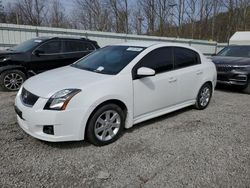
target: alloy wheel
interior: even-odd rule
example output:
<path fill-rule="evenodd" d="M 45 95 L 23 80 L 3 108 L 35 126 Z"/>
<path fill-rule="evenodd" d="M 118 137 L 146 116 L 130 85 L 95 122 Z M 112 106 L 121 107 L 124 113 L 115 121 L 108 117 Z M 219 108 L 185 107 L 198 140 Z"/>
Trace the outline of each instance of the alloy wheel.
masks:
<path fill-rule="evenodd" d="M 14 91 L 18 90 L 20 88 L 24 81 L 23 77 L 20 74 L 16 73 L 10 73 L 6 75 L 5 74 L 4 81 L 4 86 L 8 89 Z"/>
<path fill-rule="evenodd" d="M 96 119 L 94 130 L 96 138 L 100 140 L 101 141 L 108 141 L 114 138 L 117 134 L 121 126 L 121 118 L 117 111 L 111 110 L 109 110 L 104 112 Z"/>
<path fill-rule="evenodd" d="M 203 108 L 204 107 L 209 103 L 211 92 L 209 87 L 204 87 L 201 91 L 200 96 L 200 100 L 199 98 L 200 104 Z"/>

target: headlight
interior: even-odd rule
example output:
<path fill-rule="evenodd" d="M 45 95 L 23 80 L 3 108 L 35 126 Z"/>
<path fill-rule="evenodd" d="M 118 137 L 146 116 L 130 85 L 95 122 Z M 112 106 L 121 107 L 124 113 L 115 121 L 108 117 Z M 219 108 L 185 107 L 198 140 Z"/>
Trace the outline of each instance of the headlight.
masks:
<path fill-rule="evenodd" d="M 66 90 L 62 90 L 56 93 L 49 99 L 44 108 L 44 109 L 49 110 L 65 110 L 67 106 L 67 105 L 72 98 L 82 90 L 78 89 L 64 89 Z"/>
<path fill-rule="evenodd" d="M 238 66 L 234 66 L 235 70 L 250 70 L 250 65 L 236 65 Z"/>
<path fill-rule="evenodd" d="M 4 62 L 10 60 L 10 58 L 9 57 L 5 57 L 5 58 L 0 59 L 0 62 Z"/>

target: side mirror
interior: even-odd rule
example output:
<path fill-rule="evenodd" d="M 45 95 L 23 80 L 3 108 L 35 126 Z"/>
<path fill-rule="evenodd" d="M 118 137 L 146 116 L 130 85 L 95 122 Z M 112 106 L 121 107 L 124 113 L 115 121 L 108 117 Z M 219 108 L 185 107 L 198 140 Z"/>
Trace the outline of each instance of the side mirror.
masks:
<path fill-rule="evenodd" d="M 41 51 L 42 50 L 35 50 L 34 53 L 34 55 L 38 56 L 38 57 L 45 52 Z"/>
<path fill-rule="evenodd" d="M 144 67 L 142 67 L 138 69 L 137 72 L 137 76 L 141 77 L 154 76 L 155 74 L 155 70 L 154 70 L 150 68 Z"/>

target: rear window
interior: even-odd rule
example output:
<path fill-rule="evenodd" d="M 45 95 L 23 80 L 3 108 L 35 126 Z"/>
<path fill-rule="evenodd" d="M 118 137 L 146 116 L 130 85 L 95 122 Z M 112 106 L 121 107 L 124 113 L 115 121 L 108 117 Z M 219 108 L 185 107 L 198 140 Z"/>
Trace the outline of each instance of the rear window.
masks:
<path fill-rule="evenodd" d="M 67 40 L 69 41 L 64 41 L 64 52 L 78 52 L 89 51 L 93 51 L 94 49 L 93 45 L 87 42 L 79 41 L 73 41 Z"/>
<path fill-rule="evenodd" d="M 192 66 L 198 64 L 200 64 L 200 58 L 198 53 L 190 49 L 179 47 L 175 47 L 174 50 L 174 64 L 175 68 L 182 68 Z"/>

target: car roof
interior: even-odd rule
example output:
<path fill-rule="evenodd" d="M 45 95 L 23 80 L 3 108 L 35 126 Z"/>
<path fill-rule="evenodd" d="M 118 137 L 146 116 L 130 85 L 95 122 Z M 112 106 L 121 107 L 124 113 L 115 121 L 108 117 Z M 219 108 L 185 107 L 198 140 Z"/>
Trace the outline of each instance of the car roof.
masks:
<path fill-rule="evenodd" d="M 157 44 L 160 42 L 147 42 L 141 41 L 138 41 L 134 42 L 128 42 L 116 44 L 114 44 L 112 45 L 119 46 L 129 46 L 140 47 L 144 47 L 146 48 Z"/>
<path fill-rule="evenodd" d="M 42 36 L 40 37 L 36 37 L 35 39 L 41 40 L 45 41 L 43 40 L 59 39 L 66 39 L 73 40 L 71 39 L 75 40 L 79 40 L 92 41 L 92 40 L 82 37 L 77 37 L 71 36 L 73 37 L 66 36 L 54 37 L 46 36 Z"/>
<path fill-rule="evenodd" d="M 135 42 L 127 42 L 119 44 L 112 44 L 115 46 L 123 46 L 140 47 L 147 48 L 156 46 L 163 47 L 181 47 L 185 48 L 190 49 L 200 54 L 200 55 L 203 53 L 201 53 L 196 49 L 192 47 L 187 44 L 178 43 L 164 42 L 160 42 L 154 41 L 156 42 L 151 41 L 153 42 L 145 41 L 147 42 L 142 41 L 139 41 Z"/>
<path fill-rule="evenodd" d="M 112 45 L 123 46 L 127 46 L 142 47 L 148 48 L 149 47 L 157 45 L 169 46 L 173 46 L 182 47 L 190 48 L 187 44 L 175 43 L 167 42 L 163 42 L 151 41 L 153 42 L 148 41 L 144 42 L 145 41 L 136 41 L 132 42 L 127 42 L 118 44 L 114 44 Z"/>

